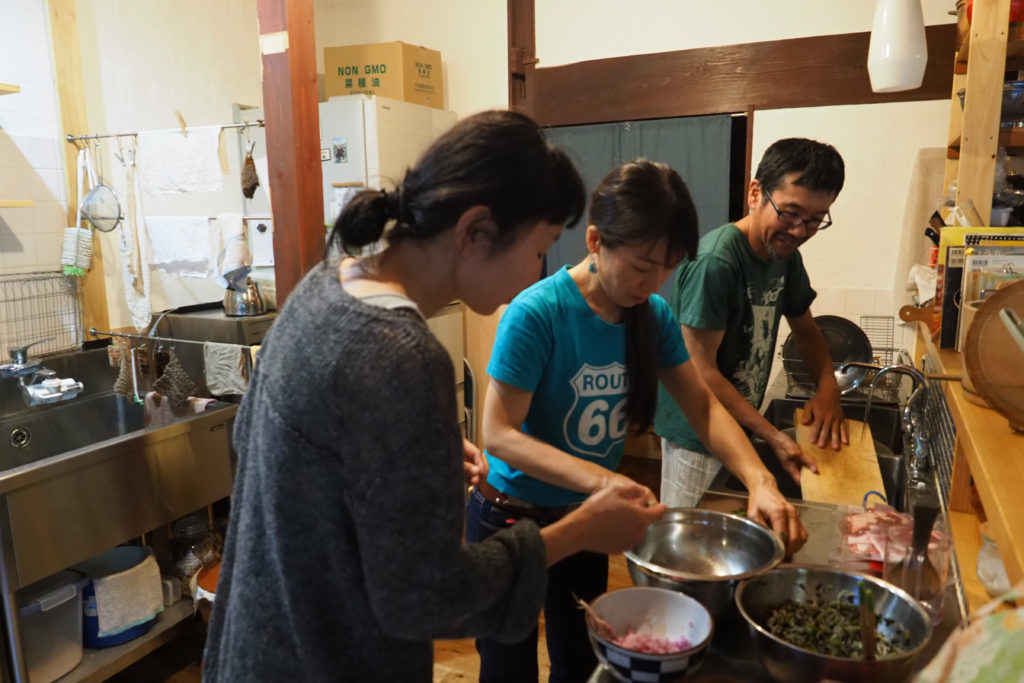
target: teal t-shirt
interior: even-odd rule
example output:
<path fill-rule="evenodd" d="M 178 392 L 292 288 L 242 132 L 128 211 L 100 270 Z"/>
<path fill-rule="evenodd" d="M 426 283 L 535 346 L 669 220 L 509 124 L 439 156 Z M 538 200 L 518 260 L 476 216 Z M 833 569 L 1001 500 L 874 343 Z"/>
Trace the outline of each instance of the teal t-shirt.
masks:
<path fill-rule="evenodd" d="M 680 323 L 695 328 L 725 331 L 716 359 L 718 369 L 754 407 L 759 408 L 767 386 L 781 316 L 800 316 L 808 310 L 816 295 L 810 284 L 799 250 L 784 260 L 766 260 L 755 253 L 744 234 L 735 224 L 728 223 L 707 234 L 701 239 L 696 259 L 682 264 L 677 272 L 670 304 Z M 708 452 L 667 391 L 660 386 L 655 423 L 656 433 L 682 447 L 704 453 Z"/>
<path fill-rule="evenodd" d="M 533 393 L 531 404 L 522 431 L 577 457 L 589 460 L 613 471 L 619 466 L 627 434 L 625 407 L 628 385 L 625 361 L 625 324 L 611 324 L 601 319 L 590 308 L 567 269 L 562 269 L 520 293 L 511 303 L 499 323 L 487 373 L 496 380 Z M 581 501 L 587 495 L 541 482 L 487 453 L 490 470 L 487 482 L 506 494 L 539 505 L 559 506 Z M 676 320 L 664 299 L 654 294 L 649 301 L 658 332 L 657 368 L 674 367 L 690 360 Z"/>

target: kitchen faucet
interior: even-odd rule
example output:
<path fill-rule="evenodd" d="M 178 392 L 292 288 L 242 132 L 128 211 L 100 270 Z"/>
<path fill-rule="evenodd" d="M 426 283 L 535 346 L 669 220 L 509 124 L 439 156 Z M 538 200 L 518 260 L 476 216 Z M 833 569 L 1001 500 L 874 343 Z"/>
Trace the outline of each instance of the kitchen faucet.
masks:
<path fill-rule="evenodd" d="M 56 372 L 42 366 L 42 360 L 28 358 L 28 349 L 37 344 L 53 341 L 53 337 L 29 343 L 21 347 L 10 349 L 11 362 L 0 365 L 0 378 L 18 378 L 24 400 L 29 407 L 62 401 L 76 397 L 84 388 L 83 384 L 70 378 L 58 378 Z"/>
<path fill-rule="evenodd" d="M 874 389 L 883 376 L 891 372 L 909 376 L 913 383 L 911 393 L 903 408 L 901 423 L 903 442 L 904 468 L 907 476 L 902 499 L 903 509 L 912 509 L 914 502 L 922 497 L 934 495 L 934 486 L 931 480 L 932 465 L 928 430 L 926 426 L 925 412 L 928 388 L 925 374 L 912 365 L 906 364 L 896 364 L 881 366 L 857 362 L 847 362 L 838 369 L 844 373 L 849 365 L 874 369 L 875 373 L 871 380 L 864 418 L 867 421 Z M 943 379 L 959 379 L 955 377 L 943 377 Z"/>

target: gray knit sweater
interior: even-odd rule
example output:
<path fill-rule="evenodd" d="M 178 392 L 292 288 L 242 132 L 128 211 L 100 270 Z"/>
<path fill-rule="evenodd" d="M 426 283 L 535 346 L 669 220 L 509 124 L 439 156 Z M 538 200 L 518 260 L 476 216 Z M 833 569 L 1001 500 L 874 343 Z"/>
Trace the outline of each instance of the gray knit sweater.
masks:
<path fill-rule="evenodd" d="M 531 522 L 520 523 L 480 544 L 463 544 L 464 488 L 460 429 L 457 424 L 452 364 L 415 310 L 380 308 L 352 298 L 339 285 L 334 268 L 316 267 L 292 293 L 264 342 L 251 384 L 238 413 L 234 433 L 238 461 L 226 547 L 206 648 L 203 676 L 205 681 L 431 681 L 433 639 L 490 634 L 507 641 L 523 638 L 536 626 L 546 587 L 545 550 L 538 528 Z"/>

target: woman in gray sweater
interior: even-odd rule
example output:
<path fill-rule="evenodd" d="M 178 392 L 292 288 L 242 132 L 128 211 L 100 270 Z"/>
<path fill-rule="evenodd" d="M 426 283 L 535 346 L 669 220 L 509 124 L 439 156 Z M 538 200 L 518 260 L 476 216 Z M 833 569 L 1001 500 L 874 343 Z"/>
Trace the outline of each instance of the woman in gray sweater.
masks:
<path fill-rule="evenodd" d="M 617 553 L 638 543 L 648 525 L 665 512 L 647 488 L 619 480 L 601 487 L 575 511 L 543 529 L 527 519 L 473 546 L 463 543 L 465 481 L 487 474 L 478 450 L 463 441 L 457 421 L 453 369 L 447 353 L 426 327 L 425 318 L 456 298 L 477 312 L 488 314 L 538 278 L 543 255 L 567 222 L 574 222 L 585 205 L 582 181 L 564 153 L 547 143 L 534 121 L 513 112 L 486 112 L 463 120 L 431 146 L 394 192 L 365 191 L 345 206 L 329 242 L 349 254 L 384 240 L 387 248 L 374 257 L 330 259 L 310 273 L 289 298 L 264 342 L 250 388 L 239 410 L 233 435 L 238 461 L 230 524 L 204 662 L 204 681 L 429 681 L 432 677 L 432 639 L 486 635 L 515 642 L 533 630 L 544 600 L 547 566 L 580 551 Z"/>

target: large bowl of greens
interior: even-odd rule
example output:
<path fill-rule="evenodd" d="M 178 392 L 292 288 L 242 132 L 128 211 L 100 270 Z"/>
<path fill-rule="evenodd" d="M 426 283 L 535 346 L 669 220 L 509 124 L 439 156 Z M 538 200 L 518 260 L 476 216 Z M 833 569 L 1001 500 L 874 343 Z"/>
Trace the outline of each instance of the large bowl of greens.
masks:
<path fill-rule="evenodd" d="M 873 683 L 904 681 L 911 672 L 914 661 L 927 645 L 932 633 L 931 620 L 921 605 L 908 594 L 893 585 L 871 576 L 822 566 L 784 565 L 740 583 L 735 596 L 738 611 L 748 625 L 762 664 L 770 676 L 777 681 L 813 681 L 831 679 L 849 682 L 866 681 Z M 875 620 L 875 658 L 865 659 L 860 624 L 860 595 L 865 587 L 872 597 Z"/>

